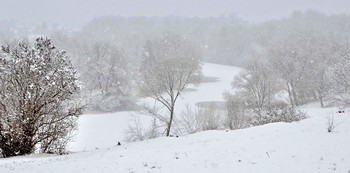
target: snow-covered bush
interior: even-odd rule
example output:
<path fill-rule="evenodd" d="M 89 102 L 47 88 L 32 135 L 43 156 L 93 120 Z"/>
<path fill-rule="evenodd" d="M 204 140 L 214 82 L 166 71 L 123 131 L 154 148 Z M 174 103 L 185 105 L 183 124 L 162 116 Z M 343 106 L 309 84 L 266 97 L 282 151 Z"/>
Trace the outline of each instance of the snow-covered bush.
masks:
<path fill-rule="evenodd" d="M 226 113 L 226 117 L 225 126 L 230 129 L 237 129 L 260 125 L 277 122 L 290 122 L 299 121 L 306 118 L 306 113 L 298 110 L 295 108 L 283 102 L 273 101 L 275 102 L 270 103 L 263 109 L 258 114 L 252 106 L 252 105 L 248 104 L 244 96 L 240 95 L 240 93 L 232 94 L 226 93 L 225 95 L 226 103 L 226 107 L 225 109 Z"/>
<path fill-rule="evenodd" d="M 66 145 L 76 125 L 76 120 L 84 107 L 78 104 L 76 99 L 81 88 L 77 73 L 64 51 L 56 50 L 49 39 L 38 38 L 33 45 L 24 40 L 15 46 L 3 46 L 0 55 L 0 152 L 0 156 L 7 157 L 33 153 L 39 146 L 41 152 L 63 152 Z"/>
<path fill-rule="evenodd" d="M 144 140 L 156 138 L 160 136 L 161 136 L 160 127 L 157 123 L 157 119 L 155 117 L 152 121 L 151 125 L 147 128 L 143 127 L 143 125 L 141 122 L 139 117 L 132 114 L 130 124 L 129 123 L 128 127 L 124 132 L 125 136 L 125 140 L 129 142 L 143 141 Z"/>
<path fill-rule="evenodd" d="M 182 111 L 177 121 L 176 121 L 178 125 L 176 127 L 180 128 L 177 130 L 181 132 L 181 133 L 190 134 L 191 134 L 202 131 L 202 127 L 201 118 L 199 113 L 199 109 L 193 109 L 191 106 L 187 105 L 185 111 Z"/>
<path fill-rule="evenodd" d="M 291 106 L 288 105 L 284 103 L 278 103 L 280 104 L 276 104 L 270 107 L 266 113 L 261 117 L 253 116 L 250 121 L 250 124 L 254 126 L 277 122 L 292 122 L 299 121 L 306 118 L 306 113 L 299 110 L 297 110 Z"/>
<path fill-rule="evenodd" d="M 203 131 L 210 130 L 216 130 L 220 128 L 221 124 L 221 117 L 219 111 L 217 111 L 213 105 L 208 106 L 210 107 L 204 108 L 199 108 L 199 115 L 201 118 L 202 129 Z"/>
<path fill-rule="evenodd" d="M 132 98 L 132 96 L 128 95 L 120 95 L 111 93 L 109 94 L 102 94 L 98 91 L 94 91 L 92 92 L 88 92 L 90 93 L 85 92 L 84 95 L 89 103 L 90 103 L 89 110 L 101 112 L 106 112 L 121 111 L 133 109 L 135 106 L 135 104 Z"/>
<path fill-rule="evenodd" d="M 175 129 L 174 127 L 175 134 L 180 135 L 184 135 L 196 133 L 201 131 L 212 130 L 220 129 L 222 126 L 222 121 L 220 121 L 224 118 L 220 115 L 220 111 L 216 110 L 216 109 L 212 104 L 208 107 L 202 108 L 204 107 L 198 107 L 194 108 L 190 107 L 192 106 L 186 105 L 186 109 L 180 113 L 178 117 L 175 122 Z"/>

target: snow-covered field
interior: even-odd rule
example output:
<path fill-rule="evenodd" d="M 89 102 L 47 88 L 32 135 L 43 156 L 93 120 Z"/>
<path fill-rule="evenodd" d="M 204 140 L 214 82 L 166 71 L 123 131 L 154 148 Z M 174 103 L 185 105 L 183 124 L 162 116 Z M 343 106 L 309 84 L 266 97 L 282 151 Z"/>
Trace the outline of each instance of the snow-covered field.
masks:
<path fill-rule="evenodd" d="M 35 155 L 20 157 L 0 159 L 0 173 L 15 172 L 42 173 L 53 172 L 85 172 L 89 173 L 104 172 L 234 172 L 289 172 L 293 173 L 300 172 L 335 172 L 350 173 L 350 113 L 334 114 L 337 126 L 332 133 L 327 133 L 327 115 L 337 111 L 331 108 L 323 109 L 319 108 L 318 104 L 310 104 L 304 107 L 310 118 L 296 123 L 277 123 L 245 129 L 232 131 L 208 131 L 177 138 L 160 138 L 141 142 L 131 143 L 122 142 L 121 146 L 114 145 L 119 141 L 123 141 L 123 132 L 127 125 L 128 118 L 132 112 L 123 112 L 107 114 L 89 115 L 82 116 L 79 122 L 79 129 L 75 142 L 70 143 L 70 149 L 77 152 L 62 156 L 50 155 Z M 201 84 L 196 91 L 186 92 L 182 97 L 178 105 L 182 109 L 186 103 L 192 105 L 197 102 L 206 101 L 222 101 L 222 91 L 231 89 L 230 84 L 234 75 L 238 73 L 239 69 L 233 67 L 210 64 L 205 64 L 203 71 L 206 76 L 220 77 L 218 82 Z"/>

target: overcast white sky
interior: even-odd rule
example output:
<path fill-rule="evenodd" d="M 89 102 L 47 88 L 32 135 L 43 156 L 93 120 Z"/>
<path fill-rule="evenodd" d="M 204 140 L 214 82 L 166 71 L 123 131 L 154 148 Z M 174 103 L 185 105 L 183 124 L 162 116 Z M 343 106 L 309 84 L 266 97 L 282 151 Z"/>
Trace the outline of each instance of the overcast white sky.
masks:
<path fill-rule="evenodd" d="M 249 22 L 259 22 L 271 19 L 279 18 L 288 16 L 293 10 L 299 10 L 314 9 L 329 14 L 339 14 L 341 13 L 350 14 L 350 0 L 0 0 L 0 21 L 13 21 L 29 23 L 41 23 L 46 20 L 49 23 L 58 23 L 62 25 L 79 25 L 83 24 L 97 16 L 108 15 L 133 16 L 164 16 L 168 15 L 197 16 L 203 17 L 235 14 L 240 17 Z"/>

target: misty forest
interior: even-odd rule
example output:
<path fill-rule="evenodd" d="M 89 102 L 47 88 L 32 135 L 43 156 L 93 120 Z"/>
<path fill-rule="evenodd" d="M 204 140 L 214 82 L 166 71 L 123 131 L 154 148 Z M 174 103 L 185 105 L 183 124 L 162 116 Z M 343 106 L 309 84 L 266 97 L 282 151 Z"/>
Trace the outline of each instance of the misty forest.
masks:
<path fill-rule="evenodd" d="M 95 16 L 79 27 L 55 24 L 49 21 L 27 24 L 21 24 L 4 20 L 0 22 L 0 172 L 197 172 L 350 172 L 350 15 L 343 13 L 330 14 L 319 10 L 308 9 L 304 10 L 293 10 L 288 16 L 257 22 L 249 22 L 237 14 L 210 16 L 165 15 L 161 16 L 138 15 L 134 16 L 107 15 Z"/>

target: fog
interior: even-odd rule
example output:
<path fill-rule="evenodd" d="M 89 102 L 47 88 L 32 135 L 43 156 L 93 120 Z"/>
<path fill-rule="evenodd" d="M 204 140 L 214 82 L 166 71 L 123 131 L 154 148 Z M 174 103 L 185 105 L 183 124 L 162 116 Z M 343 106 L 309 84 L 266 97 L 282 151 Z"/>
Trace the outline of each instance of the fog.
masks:
<path fill-rule="evenodd" d="M 268 20 L 281 18 L 289 16 L 295 10 L 303 11 L 307 9 L 311 9 L 322 12 L 326 14 L 350 14 L 350 1 L 346 0 L 263 0 L 170 0 L 132 0 L 128 1 L 124 0 L 29 0 L 1 0 L 0 11 L 0 23 L 16 23 L 30 25 L 35 25 L 44 22 L 52 24 L 75 27 L 79 27 L 95 17 L 108 15 L 127 16 L 167 16 L 171 15 L 178 16 L 204 17 L 226 15 L 235 15 L 250 23 L 257 23 Z"/>

